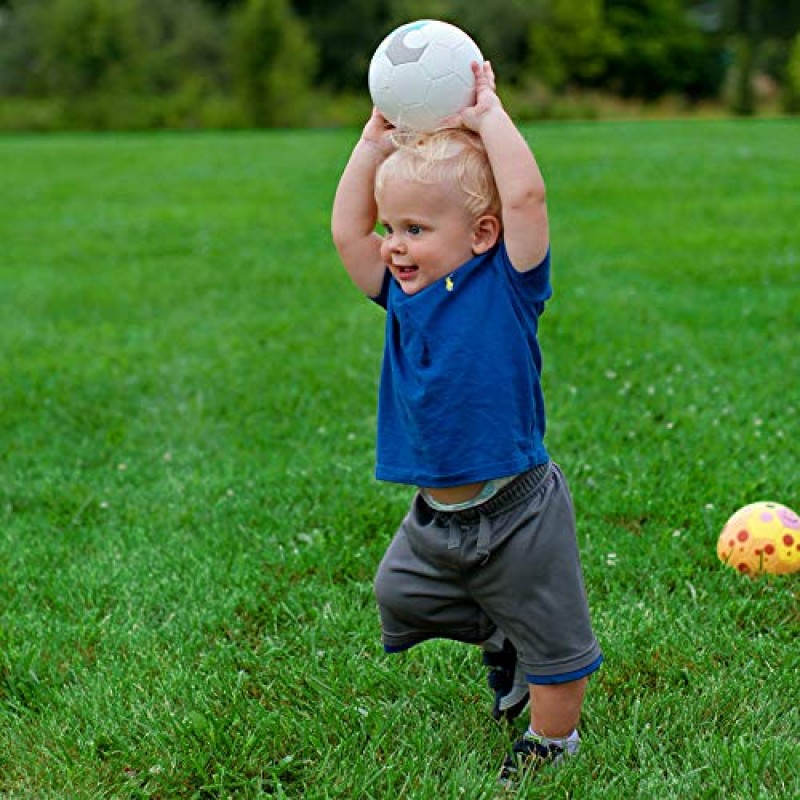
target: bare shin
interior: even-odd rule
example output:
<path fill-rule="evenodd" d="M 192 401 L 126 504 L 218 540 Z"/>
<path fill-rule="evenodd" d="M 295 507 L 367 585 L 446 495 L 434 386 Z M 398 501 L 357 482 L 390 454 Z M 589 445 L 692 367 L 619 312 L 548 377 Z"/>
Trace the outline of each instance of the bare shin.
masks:
<path fill-rule="evenodd" d="M 530 685 L 531 699 L 531 728 L 537 733 L 552 738 L 565 737 L 575 730 L 579 721 L 587 685 L 589 678 L 584 678 L 568 683 L 548 685 Z"/>

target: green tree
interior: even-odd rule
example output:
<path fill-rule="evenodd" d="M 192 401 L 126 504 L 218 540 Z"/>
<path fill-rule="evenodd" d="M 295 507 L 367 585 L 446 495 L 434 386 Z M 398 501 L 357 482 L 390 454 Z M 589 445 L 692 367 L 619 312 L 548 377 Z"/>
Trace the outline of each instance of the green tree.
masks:
<path fill-rule="evenodd" d="M 724 27 L 731 38 L 731 48 L 733 56 L 733 86 L 731 106 L 735 113 L 745 115 L 754 113 L 756 109 L 754 78 L 758 72 L 767 72 L 780 81 L 790 81 L 788 73 L 792 40 L 800 28 L 800 4 L 796 2 L 788 3 L 777 0 L 720 0 Z"/>
<path fill-rule="evenodd" d="M 530 73 L 550 87 L 558 89 L 570 82 L 581 84 L 591 84 L 597 81 L 605 71 L 608 56 L 615 46 L 615 38 L 612 31 L 606 26 L 603 0 L 552 0 L 542 5 L 540 19 L 530 26 L 528 61 Z"/>
<path fill-rule="evenodd" d="M 212 105 L 217 124 L 240 117 L 234 104 L 221 98 L 229 84 L 226 40 L 228 29 L 222 18 L 200 0 L 174 0 L 170 3 L 151 0 L 16 0 L 0 23 L 0 94 L 53 99 L 57 102 L 45 106 L 50 123 L 68 127 L 99 128 L 202 125 L 206 104 Z"/>
<path fill-rule="evenodd" d="M 349 89 L 365 91 L 368 67 L 374 48 L 389 29 L 389 0 L 340 0 L 334 5 L 328 0 L 294 0 L 293 6 L 306 23 L 309 31 L 318 48 L 319 58 L 315 81 L 334 90 Z"/>
<path fill-rule="evenodd" d="M 309 38 L 304 24 L 294 13 L 287 0 L 248 0 L 242 9 L 234 14 L 231 41 L 231 60 L 234 84 L 250 123 L 257 126 L 264 126 L 301 123 L 309 98 L 309 92 L 315 68 L 317 55 L 315 47 Z"/>
<path fill-rule="evenodd" d="M 142 35 L 148 46 L 149 54 L 146 65 L 148 89 L 156 94 L 161 95 L 173 93 L 188 85 L 205 86 L 208 91 L 225 89 L 229 82 L 226 43 L 229 31 L 225 16 L 199 0 L 172 0 L 169 4 L 157 0 L 138 0 Z"/>
<path fill-rule="evenodd" d="M 800 112 L 800 32 L 794 38 L 791 48 L 787 68 L 787 77 L 784 103 L 786 110 L 792 113 L 796 113 Z"/>
<path fill-rule="evenodd" d="M 105 91 L 162 94 L 175 91 L 187 82 L 200 81 L 216 87 L 224 86 L 226 78 L 225 24 L 221 17 L 199 0 L 175 0 L 167 4 L 153 0 L 17 0 L 3 17 L 0 27 L 0 92 L 7 94 L 85 96 Z"/>
<path fill-rule="evenodd" d="M 680 0 L 606 0 L 606 18 L 608 26 L 614 31 L 616 46 L 609 55 L 606 79 L 607 86 L 625 96 L 655 99 L 667 92 L 680 92 L 694 98 L 715 94 L 721 82 L 723 67 L 721 49 L 692 20 L 687 12 L 686 4 Z"/>
<path fill-rule="evenodd" d="M 755 98 L 753 82 L 757 55 L 761 38 L 761 16 L 763 11 L 760 0 L 736 0 L 729 4 L 730 23 L 734 34 L 735 76 L 732 104 L 733 112 L 742 115 L 749 115 L 755 112 Z"/>
<path fill-rule="evenodd" d="M 39 25 L 40 64 L 49 89 L 60 96 L 76 97 L 125 89 L 142 90 L 145 80 L 147 49 L 142 42 L 137 0 L 55 0 L 48 4 L 40 4 Z"/>
<path fill-rule="evenodd" d="M 18 95 L 38 96 L 45 93 L 46 89 L 39 62 L 38 33 L 38 2 L 21 3 L 18 1 L 2 12 L 2 24 L 0 24 L 0 94 L 9 96 Z"/>

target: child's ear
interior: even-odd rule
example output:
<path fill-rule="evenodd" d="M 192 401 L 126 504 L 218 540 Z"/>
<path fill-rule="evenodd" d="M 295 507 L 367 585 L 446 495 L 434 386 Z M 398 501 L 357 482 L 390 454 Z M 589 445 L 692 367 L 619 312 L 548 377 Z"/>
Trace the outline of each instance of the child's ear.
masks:
<path fill-rule="evenodd" d="M 491 249 L 499 239 L 501 231 L 501 223 L 497 216 L 489 213 L 478 218 L 473 224 L 472 237 L 472 252 L 476 255 L 484 253 Z"/>

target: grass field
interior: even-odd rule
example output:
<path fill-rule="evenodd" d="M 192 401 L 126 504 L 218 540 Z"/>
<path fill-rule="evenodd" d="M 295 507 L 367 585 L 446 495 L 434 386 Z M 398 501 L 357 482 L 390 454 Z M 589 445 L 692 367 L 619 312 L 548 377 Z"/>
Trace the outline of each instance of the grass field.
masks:
<path fill-rule="evenodd" d="M 409 500 L 408 490 L 372 480 L 375 403 L 383 314 L 351 288 L 329 242 L 328 217 L 334 185 L 357 133 L 346 131 L 208 134 L 13 136 L 0 139 L 3 204 L 0 225 L 0 792 L 2 798 L 492 798 L 498 767 L 515 732 L 493 725 L 478 652 L 452 642 L 432 643 L 396 657 L 383 656 L 371 586 L 373 571 Z M 568 475 L 575 496 L 588 593 L 607 661 L 587 696 L 581 757 L 521 787 L 519 796 L 534 798 L 795 798 L 799 796 L 798 576 L 749 580 L 718 564 L 714 547 L 720 527 L 739 505 L 765 498 L 800 508 L 800 148 L 800 120 L 552 124 L 526 128 L 549 182 L 556 294 L 542 322 L 550 450 Z"/>

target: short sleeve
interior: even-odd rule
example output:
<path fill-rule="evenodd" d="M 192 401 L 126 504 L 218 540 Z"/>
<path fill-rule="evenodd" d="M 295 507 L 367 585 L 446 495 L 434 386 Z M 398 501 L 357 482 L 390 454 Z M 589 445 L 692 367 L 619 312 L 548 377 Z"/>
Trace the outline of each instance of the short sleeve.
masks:
<path fill-rule="evenodd" d="M 391 272 L 387 269 L 385 273 L 381 290 L 377 296 L 371 296 L 368 298 L 381 307 L 386 309 L 388 305 L 388 296 L 392 277 Z"/>
<path fill-rule="evenodd" d="M 551 277 L 551 251 L 549 247 L 541 262 L 536 266 L 524 272 L 520 272 L 514 269 L 503 246 L 502 251 L 502 257 L 507 271 L 510 275 L 513 284 L 517 287 L 519 292 L 530 302 L 543 303 L 551 298 L 552 294 Z"/>

